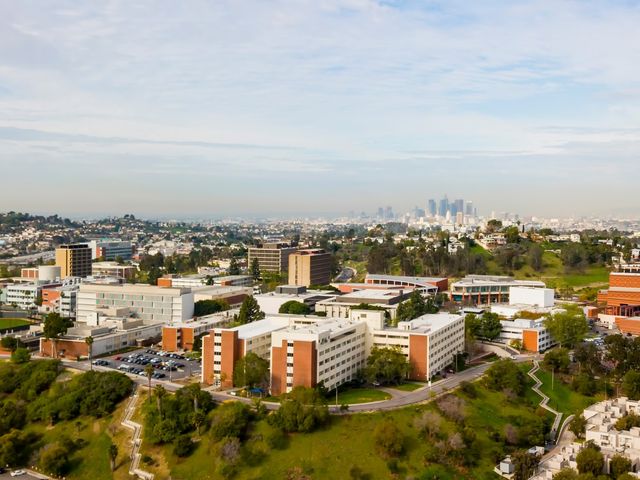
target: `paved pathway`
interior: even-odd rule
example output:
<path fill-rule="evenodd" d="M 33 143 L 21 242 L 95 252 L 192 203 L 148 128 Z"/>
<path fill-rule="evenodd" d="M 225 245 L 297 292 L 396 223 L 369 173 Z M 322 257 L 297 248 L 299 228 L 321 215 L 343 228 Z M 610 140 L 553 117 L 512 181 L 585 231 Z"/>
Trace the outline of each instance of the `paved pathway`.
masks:
<path fill-rule="evenodd" d="M 130 398 L 126 407 L 123 418 L 122 425 L 133 431 L 132 439 L 131 462 L 129 469 L 129 474 L 143 479 L 150 480 L 154 480 L 154 475 L 139 468 L 139 464 L 141 457 L 139 451 L 141 443 L 141 438 L 142 426 L 131 419 L 135 411 L 136 405 L 139 395 L 138 389 L 136 389 L 134 393 Z"/>
<path fill-rule="evenodd" d="M 538 360 L 533 360 L 533 364 L 532 368 L 527 374 L 536 382 L 532 389 L 535 393 L 537 393 L 542 399 L 539 404 L 540 406 L 555 415 L 554 422 L 551 429 L 551 436 L 554 441 L 556 440 L 556 435 L 560 426 L 560 422 L 562 418 L 562 413 L 555 410 L 548 406 L 549 397 L 543 393 L 539 388 L 542 384 L 539 378 L 534 375 L 540 369 Z"/>

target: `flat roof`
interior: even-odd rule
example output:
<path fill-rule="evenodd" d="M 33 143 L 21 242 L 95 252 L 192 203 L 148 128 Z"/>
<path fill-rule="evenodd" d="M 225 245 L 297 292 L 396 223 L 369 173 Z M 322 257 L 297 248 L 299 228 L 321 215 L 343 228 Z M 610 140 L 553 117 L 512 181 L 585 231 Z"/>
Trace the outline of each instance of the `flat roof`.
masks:
<path fill-rule="evenodd" d="M 399 325 L 409 323 L 411 326 L 411 330 L 404 330 L 399 328 L 395 329 L 386 329 L 390 331 L 392 330 L 409 332 L 414 333 L 434 333 L 452 324 L 453 322 L 458 321 L 464 317 L 460 314 L 442 313 L 437 313 L 435 314 L 426 314 L 412 320 L 405 322 L 399 322 Z"/>
<path fill-rule="evenodd" d="M 284 331 L 288 333 L 307 334 L 312 334 L 316 335 L 325 332 L 329 332 L 332 334 L 338 334 L 349 329 L 363 324 L 363 321 L 356 321 L 348 319 L 333 319 L 321 320 L 315 323 L 303 325 L 292 325 L 285 329 Z"/>
<path fill-rule="evenodd" d="M 246 338 L 250 338 L 285 328 L 289 325 L 289 321 L 287 318 L 267 317 L 264 319 L 260 320 L 228 329 L 229 330 L 238 332 L 238 338 L 242 339 Z"/>
<path fill-rule="evenodd" d="M 351 298 L 376 300 L 386 300 L 400 296 L 401 290 L 395 289 L 367 289 L 363 290 L 360 290 L 344 294 L 338 297 L 341 299 L 351 299 Z"/>
<path fill-rule="evenodd" d="M 191 292 L 190 288 L 172 287 L 167 287 L 145 284 L 127 284 L 111 285 L 87 283 L 82 283 L 80 286 L 80 291 L 91 292 L 107 291 L 114 293 L 141 293 L 163 295 L 187 294 Z"/>
<path fill-rule="evenodd" d="M 389 280 L 402 281 L 406 282 L 419 283 L 429 283 L 443 281 L 448 279 L 445 277 L 428 277 L 406 276 L 400 276 L 381 274 L 367 274 L 365 279 Z"/>

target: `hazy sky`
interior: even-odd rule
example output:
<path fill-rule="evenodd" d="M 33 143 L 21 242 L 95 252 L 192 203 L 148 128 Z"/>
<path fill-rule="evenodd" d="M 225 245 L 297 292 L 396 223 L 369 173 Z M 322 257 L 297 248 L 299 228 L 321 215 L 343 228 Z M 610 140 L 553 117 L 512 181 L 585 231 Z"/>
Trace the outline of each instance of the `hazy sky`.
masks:
<path fill-rule="evenodd" d="M 640 215 L 640 3 L 633 1 L 463 1 L 419 2 L 351 0 L 267 1 L 52 1 L 0 0 L 0 209 L 69 214 L 131 212 L 144 215 L 373 211 L 380 205 L 392 205 L 396 211 L 424 205 L 429 196 L 472 199 L 485 214 L 492 210 L 544 215 L 609 214 Z"/>

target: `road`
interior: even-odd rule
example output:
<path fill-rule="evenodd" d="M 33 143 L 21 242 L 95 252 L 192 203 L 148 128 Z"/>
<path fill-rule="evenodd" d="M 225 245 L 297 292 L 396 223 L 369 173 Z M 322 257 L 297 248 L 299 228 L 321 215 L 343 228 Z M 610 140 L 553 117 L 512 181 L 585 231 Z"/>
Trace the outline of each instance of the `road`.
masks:
<path fill-rule="evenodd" d="M 356 270 L 350 267 L 344 267 L 339 274 L 334 280 L 336 282 L 347 282 L 357 274 Z"/>

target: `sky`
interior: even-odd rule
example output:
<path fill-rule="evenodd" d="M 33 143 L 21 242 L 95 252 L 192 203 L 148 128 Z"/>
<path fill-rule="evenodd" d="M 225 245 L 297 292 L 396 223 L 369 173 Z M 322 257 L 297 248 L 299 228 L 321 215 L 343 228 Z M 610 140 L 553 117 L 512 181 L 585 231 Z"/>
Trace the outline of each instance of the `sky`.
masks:
<path fill-rule="evenodd" d="M 473 200 L 484 215 L 493 210 L 543 216 L 596 215 L 640 216 L 640 1 L 432 1 L 314 0 L 280 1 L 252 0 L 58 1 L 0 0 L 0 210 L 79 215 L 132 213 L 149 217 L 212 216 L 367 211 L 391 204 L 396 212 L 425 206 L 428 198 L 444 196 Z"/>

